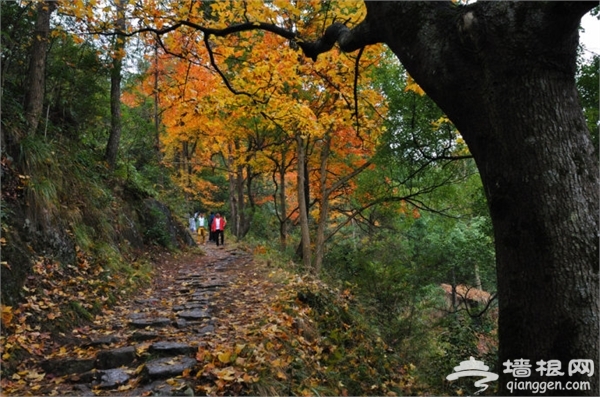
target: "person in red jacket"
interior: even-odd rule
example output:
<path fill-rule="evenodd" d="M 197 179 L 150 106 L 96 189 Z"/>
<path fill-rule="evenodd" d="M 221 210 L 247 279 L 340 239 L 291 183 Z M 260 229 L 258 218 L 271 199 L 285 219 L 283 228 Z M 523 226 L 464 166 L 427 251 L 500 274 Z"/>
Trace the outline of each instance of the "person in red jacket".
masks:
<path fill-rule="evenodd" d="M 224 245 L 224 234 L 223 232 L 226 225 L 226 221 L 225 218 L 221 217 L 220 213 L 217 213 L 214 218 L 211 226 L 211 230 L 213 233 L 214 237 L 217 246 Z"/>

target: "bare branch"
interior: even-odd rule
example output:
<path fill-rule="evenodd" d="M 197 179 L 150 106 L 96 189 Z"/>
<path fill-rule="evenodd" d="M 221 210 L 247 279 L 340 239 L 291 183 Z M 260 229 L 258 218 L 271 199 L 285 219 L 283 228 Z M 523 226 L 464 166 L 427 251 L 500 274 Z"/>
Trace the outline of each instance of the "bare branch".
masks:
<path fill-rule="evenodd" d="M 359 67 L 359 63 L 365 47 L 361 47 L 355 61 L 354 87 L 354 101 L 356 125 L 356 133 L 358 137 L 362 140 L 360 133 L 359 113 L 358 104 L 358 89 Z"/>
<path fill-rule="evenodd" d="M 231 92 L 236 95 L 243 95 L 248 97 L 255 102 L 260 102 L 251 94 L 244 91 L 237 91 L 231 84 L 227 78 L 217 65 L 215 60 L 214 55 L 209 42 L 209 36 L 205 34 L 204 41 L 205 45 L 209 55 L 209 59 L 212 66 L 219 75 L 224 83 Z"/>

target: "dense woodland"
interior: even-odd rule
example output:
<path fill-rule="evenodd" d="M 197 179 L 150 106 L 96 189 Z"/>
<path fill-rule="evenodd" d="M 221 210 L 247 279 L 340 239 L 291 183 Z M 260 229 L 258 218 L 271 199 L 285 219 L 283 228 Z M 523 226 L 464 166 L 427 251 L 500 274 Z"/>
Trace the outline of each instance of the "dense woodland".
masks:
<path fill-rule="evenodd" d="M 477 137 L 467 141 L 453 120 L 465 123 L 457 102 L 444 111 L 428 95 L 430 82 L 408 72 L 384 39 L 372 40 L 351 53 L 335 47 L 310 59 L 308 42 L 324 35 L 328 26 L 340 22 L 357 29 L 368 13 L 363 3 L 354 1 L 258 2 L 112 1 L 30 1 L 3 2 L 1 11 L 2 251 L 2 382 L 18 372 L 18 363 L 35 353 L 28 347 L 39 333 L 58 334 L 85 322 L 152 279 L 152 256 L 160 250 L 183 251 L 196 244 L 185 229 L 191 213 L 221 212 L 227 219 L 226 244 L 239 244 L 266 261 L 299 274 L 308 274 L 356 298 L 362 326 L 388 348 L 379 354 L 392 356 L 408 382 L 396 393 L 461 394 L 478 390 L 468 383 L 449 384 L 445 378 L 459 362 L 474 356 L 486 362 L 493 372 L 501 373 L 498 350 L 498 275 L 496 261 L 498 222 L 492 220 L 488 203 L 496 196 L 482 184 L 480 160 L 471 153 L 483 151 Z M 587 139 L 598 148 L 598 56 L 591 57 L 579 46 L 575 74 L 579 109 L 584 109 Z M 37 273 L 53 280 L 55 290 L 26 283 Z M 369 394 L 369 382 L 356 382 L 351 394 Z M 341 333 L 322 316 L 324 334 Z M 340 376 L 339 383 L 353 383 Z"/>

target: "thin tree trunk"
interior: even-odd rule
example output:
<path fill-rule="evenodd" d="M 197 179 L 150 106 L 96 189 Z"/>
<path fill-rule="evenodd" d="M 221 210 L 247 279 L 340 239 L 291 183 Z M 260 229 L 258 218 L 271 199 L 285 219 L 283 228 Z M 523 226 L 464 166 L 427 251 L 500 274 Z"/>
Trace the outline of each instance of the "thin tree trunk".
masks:
<path fill-rule="evenodd" d="M 227 166 L 228 173 L 229 191 L 230 217 L 231 231 L 233 235 L 237 235 L 238 225 L 239 225 L 238 214 L 238 208 L 236 184 L 236 174 L 234 170 L 235 166 L 233 151 L 234 149 L 232 143 L 228 143 Z"/>
<path fill-rule="evenodd" d="M 308 204 L 306 198 L 305 180 L 306 170 L 306 140 L 299 132 L 296 136 L 297 146 L 298 167 L 297 171 L 298 197 L 300 217 L 301 237 L 302 256 L 303 264 L 305 269 L 312 272 L 314 270 L 311 266 L 311 249 L 310 234 L 308 218 Z"/>
<path fill-rule="evenodd" d="M 113 67 L 111 71 L 111 84 L 110 99 L 111 121 L 111 126 L 109 138 L 106 149 L 105 158 L 110 168 L 114 168 L 117 160 L 118 150 L 120 142 L 122 126 L 121 123 L 121 81 L 122 63 L 124 55 L 125 38 L 120 36 L 115 36 L 115 40 L 113 54 Z M 125 29 L 124 0 L 117 0 L 116 3 L 118 18 L 116 22 L 117 27 L 124 32 Z"/>
<path fill-rule="evenodd" d="M 279 186 L 280 214 L 281 212 L 280 221 L 280 243 L 283 250 L 287 247 L 287 211 L 286 196 L 285 165 L 286 153 L 285 151 L 281 153 L 282 158 L 280 170 L 279 175 Z"/>
<path fill-rule="evenodd" d="M 56 1 L 49 1 L 40 2 L 37 7 L 37 14 L 33 39 L 28 75 L 28 87 L 25 100 L 25 116 L 28 128 L 28 135 L 33 136 L 37 131 L 43 108 L 45 84 L 46 55 L 48 44 L 48 40 L 50 28 L 50 17 L 52 13 L 56 8 Z"/>
<path fill-rule="evenodd" d="M 253 183 L 254 177 L 252 173 L 252 168 L 249 164 L 245 167 L 246 171 L 245 185 L 247 200 L 247 205 L 245 205 L 245 209 L 244 213 L 242 229 L 239 238 L 243 238 L 249 231 L 251 227 L 256 207 L 256 204 L 254 200 L 253 187 Z"/>
<path fill-rule="evenodd" d="M 474 266 L 475 285 L 476 288 L 480 290 L 483 290 L 483 288 L 480 275 L 479 267 L 477 263 L 475 263 Z"/>
<path fill-rule="evenodd" d="M 317 275 L 319 273 L 323 262 L 325 241 L 325 234 L 328 220 L 329 206 L 329 199 L 330 191 L 327 187 L 327 168 L 331 142 L 331 137 L 328 133 L 324 139 L 321 155 L 320 168 L 320 198 L 319 202 L 320 206 L 319 220 L 318 220 L 315 249 L 314 271 Z"/>
<path fill-rule="evenodd" d="M 162 156 L 160 148 L 160 126 L 159 103 L 159 80 L 158 57 L 158 45 L 159 44 L 155 43 L 154 50 L 154 61 L 155 65 L 154 74 L 154 116 L 153 114 L 154 121 L 155 135 L 154 139 L 155 139 L 154 149 L 156 152 L 156 157 L 158 166 L 160 167 L 162 160 Z M 163 172 L 159 173 L 159 178 L 158 182 L 161 187 L 165 186 L 164 185 Z"/>
<path fill-rule="evenodd" d="M 241 238 L 245 217 L 244 211 L 245 211 L 244 184 L 244 169 L 243 165 L 237 165 L 236 170 L 235 189 L 235 193 L 237 196 L 237 202 L 238 206 L 237 211 L 236 228 L 235 235 L 238 239 Z"/>

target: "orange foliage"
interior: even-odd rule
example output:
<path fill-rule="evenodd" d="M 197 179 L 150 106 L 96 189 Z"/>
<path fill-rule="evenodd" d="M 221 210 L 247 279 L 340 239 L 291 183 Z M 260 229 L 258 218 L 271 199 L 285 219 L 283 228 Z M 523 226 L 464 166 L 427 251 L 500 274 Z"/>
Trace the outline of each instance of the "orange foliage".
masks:
<path fill-rule="evenodd" d="M 331 138 L 325 183 L 330 188 L 340 179 L 365 163 L 373 153 L 381 130 L 381 115 L 385 113 L 384 100 L 370 82 L 367 66 L 376 66 L 381 49 L 375 45 L 365 49 L 359 61 L 357 99 L 354 90 L 356 54 L 345 54 L 335 50 L 322 54 L 315 63 L 302 56 L 299 50 L 287 40 L 269 32 L 251 31 L 208 39 L 212 55 L 207 49 L 203 34 L 191 28 L 181 28 L 160 37 L 170 55 L 160 48 L 156 59 L 152 53 L 147 60 L 151 65 L 143 82 L 137 89 L 147 97 L 155 94 L 155 80 L 158 75 L 158 94 L 165 131 L 161 136 L 161 145 L 167 163 L 186 157 L 187 170 L 183 170 L 178 182 L 187 189 L 198 192 L 207 189 L 195 175 L 205 167 L 218 168 L 232 172 L 239 166 L 251 167 L 252 172 L 265 175 L 267 184 L 274 169 L 274 160 L 284 148 L 290 152 L 288 159 L 295 155 L 295 144 L 289 140 L 298 134 L 304 136 L 310 148 L 308 162 L 311 193 L 318 196 L 321 189 L 320 158 L 326 136 Z M 210 3 L 210 12 L 202 6 L 185 7 L 167 6 L 159 14 L 153 1 L 144 1 L 150 9 L 133 11 L 137 17 L 157 27 L 159 21 L 188 19 L 204 26 L 219 28 L 246 21 L 263 21 L 299 31 L 308 40 L 316 39 L 333 18 L 347 20 L 350 25 L 361 20 L 365 14 L 364 5 L 351 1 L 331 2 L 326 13 L 321 11 L 322 1 L 311 0 L 306 2 L 275 1 L 270 6 L 261 1 L 222 1 Z M 286 177 L 289 211 L 293 211 L 296 200 L 294 167 L 288 167 Z M 351 192 L 356 186 L 349 180 L 337 188 L 332 197 L 341 197 Z M 124 103 L 133 105 L 136 99 L 129 93 L 123 96 Z M 273 198 L 268 193 L 259 203 Z M 218 72 L 211 63 L 211 54 L 218 68 Z M 193 152 L 185 152 L 184 145 Z"/>

